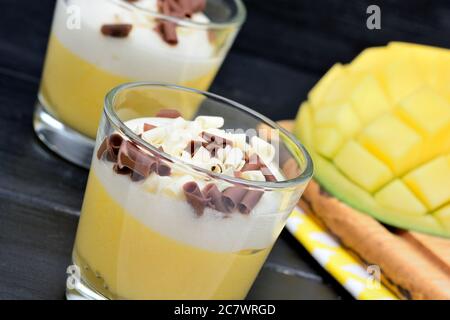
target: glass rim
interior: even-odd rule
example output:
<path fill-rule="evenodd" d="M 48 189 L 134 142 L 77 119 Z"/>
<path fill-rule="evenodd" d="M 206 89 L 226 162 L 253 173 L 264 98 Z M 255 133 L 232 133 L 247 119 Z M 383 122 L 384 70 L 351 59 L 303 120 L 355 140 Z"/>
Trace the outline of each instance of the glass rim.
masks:
<path fill-rule="evenodd" d="M 244 22 L 247 15 L 247 11 L 245 6 L 241 0 L 232 0 L 236 5 L 237 9 L 237 13 L 230 20 L 223 22 L 198 22 L 183 18 L 179 18 L 163 14 L 158 12 L 143 8 L 138 6 L 132 2 L 125 1 L 121 0 L 107 0 L 118 6 L 133 10 L 136 10 L 141 13 L 153 16 L 153 17 L 173 22 L 180 26 L 191 27 L 195 28 L 216 29 L 220 29 L 232 26 L 241 26 Z"/>
<path fill-rule="evenodd" d="M 313 164 L 311 156 L 303 145 L 289 132 L 273 121 L 261 114 L 237 102 L 212 93 L 186 87 L 182 86 L 164 83 L 142 81 L 138 82 L 125 83 L 114 88 L 106 95 L 104 102 L 104 113 L 113 126 L 131 140 L 151 153 L 156 154 L 163 159 L 175 164 L 190 168 L 198 173 L 204 174 L 215 179 L 224 180 L 231 183 L 255 188 L 272 189 L 283 189 L 295 187 L 308 182 L 313 177 Z M 283 133 L 295 146 L 301 153 L 305 164 L 301 173 L 294 178 L 286 180 L 273 182 L 267 181 L 258 181 L 248 180 L 236 177 L 213 172 L 195 165 L 173 156 L 157 148 L 140 137 L 121 120 L 114 109 L 114 104 L 116 96 L 121 92 L 127 89 L 140 87 L 163 88 L 180 91 L 179 90 L 201 95 L 221 102 L 231 107 L 247 113 L 273 128 Z"/>

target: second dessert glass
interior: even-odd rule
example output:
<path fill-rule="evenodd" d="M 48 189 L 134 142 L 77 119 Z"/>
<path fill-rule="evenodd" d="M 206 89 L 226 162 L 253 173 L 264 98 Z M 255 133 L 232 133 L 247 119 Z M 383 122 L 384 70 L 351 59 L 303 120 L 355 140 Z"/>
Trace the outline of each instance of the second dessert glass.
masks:
<path fill-rule="evenodd" d="M 312 176 L 313 168 L 309 155 L 294 137 L 265 117 L 239 104 L 212 94 L 177 86 L 146 83 L 122 85 L 108 94 L 100 128 L 73 252 L 74 273 L 79 277 L 67 290 L 67 298 L 75 299 L 244 299 L 285 223 Z M 223 120 L 223 130 L 240 134 L 244 141 L 263 139 L 275 147 L 270 166 L 282 179 L 251 181 L 210 171 L 164 152 L 161 148 L 145 141 L 141 130 L 136 127 L 136 120 L 152 121 L 162 109 L 175 108 L 185 120 L 194 120 L 198 116 L 213 116 Z M 245 195 L 234 210 L 225 211 L 216 206 L 202 206 L 200 190 L 199 197 L 189 198 L 188 194 L 195 194 L 195 184 L 203 189 L 216 188 L 219 196 L 227 195 L 227 190 L 243 191 Z M 184 103 L 199 105 L 196 114 L 174 105 L 165 98 L 174 95 L 180 97 Z M 185 123 L 182 118 L 165 120 Z M 168 134 L 177 134 L 171 130 Z M 165 148 L 171 147 L 167 142 Z"/>
<path fill-rule="evenodd" d="M 66 159 L 85 168 L 89 167 L 105 94 L 115 86 L 132 81 L 154 81 L 181 85 L 207 91 L 245 19 L 246 11 L 240 0 L 206 0 L 206 7 L 202 1 L 135 0 L 57 0 L 53 24 L 34 119 L 34 129 L 40 139 L 51 149 Z M 178 96 L 171 96 L 174 105 L 183 105 L 186 113 L 195 113 L 197 105 L 182 104 Z M 188 8 L 172 7 L 177 3 L 186 3 Z"/>

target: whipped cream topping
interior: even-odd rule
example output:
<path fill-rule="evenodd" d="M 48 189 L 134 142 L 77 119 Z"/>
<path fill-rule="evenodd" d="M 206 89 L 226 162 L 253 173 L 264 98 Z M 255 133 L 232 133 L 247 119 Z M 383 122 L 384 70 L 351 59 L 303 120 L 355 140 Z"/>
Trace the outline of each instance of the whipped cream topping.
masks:
<path fill-rule="evenodd" d="M 243 179 L 258 181 L 281 181 L 286 180 L 279 168 L 276 157 L 276 150 L 273 145 L 257 136 L 247 137 L 246 133 L 235 133 L 221 129 L 225 123 L 223 117 L 205 116 L 199 116 L 192 121 L 187 121 L 181 117 L 167 118 L 162 117 L 140 118 L 128 121 L 126 125 L 144 140 L 157 148 L 161 148 L 165 152 L 188 163 L 204 169 L 230 176 L 236 176 Z M 145 131 L 146 127 L 151 129 Z"/>
<path fill-rule="evenodd" d="M 149 11 L 157 12 L 157 0 L 139 0 L 131 5 L 124 1 L 118 0 L 59 0 L 56 9 L 53 28 L 53 33 L 64 46 L 75 54 L 100 68 L 121 76 L 136 80 L 153 80 L 161 82 L 180 83 L 197 79 L 209 73 L 220 65 L 224 57 L 216 55 L 214 47 L 209 40 L 208 30 L 177 27 L 178 43 L 175 47 L 165 42 L 155 30 L 156 22 L 133 5 Z M 132 24 L 133 28 L 126 38 L 106 37 L 100 30 L 106 24 Z M 203 13 L 195 13 L 190 19 L 197 22 L 208 23 L 209 19 Z M 79 28 L 71 24 L 71 16 L 79 12 L 80 24 Z"/>

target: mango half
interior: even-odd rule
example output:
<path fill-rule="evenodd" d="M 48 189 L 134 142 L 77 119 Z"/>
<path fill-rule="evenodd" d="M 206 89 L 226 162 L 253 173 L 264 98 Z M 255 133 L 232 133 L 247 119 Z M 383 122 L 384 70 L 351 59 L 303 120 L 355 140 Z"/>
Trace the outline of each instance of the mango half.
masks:
<path fill-rule="evenodd" d="M 400 228 L 419 231 L 450 238 L 450 50 L 407 43 L 391 43 L 387 46 L 367 49 L 348 65 L 335 64 L 309 93 L 307 101 L 302 104 L 295 123 L 295 134 L 305 145 L 312 155 L 316 170 L 315 178 L 324 189 L 343 202 L 360 211 L 371 215 L 382 222 Z"/>

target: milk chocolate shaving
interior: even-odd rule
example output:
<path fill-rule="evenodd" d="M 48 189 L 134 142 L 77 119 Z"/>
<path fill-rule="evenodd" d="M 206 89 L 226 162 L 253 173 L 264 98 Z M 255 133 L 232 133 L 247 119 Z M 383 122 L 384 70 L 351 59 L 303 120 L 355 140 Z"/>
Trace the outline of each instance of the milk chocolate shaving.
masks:
<path fill-rule="evenodd" d="M 146 132 L 154 129 L 158 127 L 155 126 L 147 123 L 144 123 L 144 126 L 143 131 Z"/>
<path fill-rule="evenodd" d="M 271 171 L 267 166 L 263 165 L 261 168 L 261 172 L 262 172 L 266 179 L 266 181 L 273 182 L 277 182 L 277 180 L 276 178 Z"/>
<path fill-rule="evenodd" d="M 263 164 L 261 159 L 260 159 L 258 155 L 254 154 L 252 154 L 247 160 L 246 158 L 246 163 L 242 169 L 241 170 L 242 172 L 249 171 L 255 171 L 260 170 Z"/>
<path fill-rule="evenodd" d="M 227 211 L 233 211 L 241 201 L 244 197 L 248 190 L 244 188 L 239 186 L 234 186 L 226 189 L 223 193 L 223 200 L 226 207 Z"/>
<path fill-rule="evenodd" d="M 249 190 L 239 204 L 238 207 L 239 212 L 243 214 L 248 214 L 253 210 L 260 200 L 263 194 L 263 191 L 251 190 Z"/>
<path fill-rule="evenodd" d="M 178 39 L 176 31 L 176 24 L 172 22 L 168 21 L 160 21 L 154 29 L 164 40 L 167 43 L 171 45 L 177 45 L 178 43 Z"/>
<path fill-rule="evenodd" d="M 113 167 L 113 171 L 118 174 L 121 175 L 131 175 L 132 172 L 131 169 L 130 169 L 126 167 L 120 168 L 118 164 L 115 164 Z"/>
<path fill-rule="evenodd" d="M 119 151 L 118 160 L 118 165 L 120 169 L 126 167 L 132 170 L 132 179 L 137 174 L 142 178 L 146 178 L 153 172 L 157 171 L 158 167 L 158 159 L 154 158 L 147 155 L 138 149 L 135 145 L 128 141 L 125 141 L 121 146 Z"/>
<path fill-rule="evenodd" d="M 158 0 L 157 7 L 158 5 L 158 11 L 162 14 L 178 18 L 190 18 L 194 13 L 203 11 L 206 6 L 206 0 Z M 178 44 L 178 39 L 176 29 L 177 25 L 170 21 L 160 19 L 156 27 L 155 26 L 155 31 L 159 33 L 163 40 L 170 45 L 174 45 Z"/>
<path fill-rule="evenodd" d="M 159 176 L 170 176 L 171 174 L 171 167 L 159 159 L 158 160 L 156 172 Z"/>
<path fill-rule="evenodd" d="M 100 146 L 99 147 L 97 151 L 97 157 L 99 160 L 103 157 L 104 153 L 108 150 L 108 139 L 104 139 Z"/>
<path fill-rule="evenodd" d="M 156 117 L 164 118 L 168 118 L 175 119 L 183 116 L 177 110 L 173 109 L 161 109 L 156 115 Z"/>
<path fill-rule="evenodd" d="M 183 190 L 186 197 L 187 201 L 193 208 L 197 215 L 201 216 L 204 212 L 204 210 L 208 202 L 208 199 L 204 197 L 197 183 L 195 182 L 188 182 L 183 186 Z"/>
<path fill-rule="evenodd" d="M 221 193 L 216 185 L 212 183 L 209 183 L 203 190 L 203 194 L 207 197 L 205 198 L 209 199 L 208 206 L 220 212 L 226 213 L 230 212 L 226 206 L 225 205 L 223 197 Z"/>
<path fill-rule="evenodd" d="M 128 37 L 128 36 L 132 30 L 133 26 L 130 24 L 106 24 L 101 27 L 101 31 L 103 35 L 111 37 L 120 38 L 124 38 Z"/>
<path fill-rule="evenodd" d="M 107 153 L 107 157 L 108 161 L 115 162 L 117 161 L 117 156 L 121 145 L 123 141 L 123 138 L 118 134 L 114 134 L 104 139 L 97 152 L 97 158 L 100 160 L 104 155 L 106 151 Z"/>

